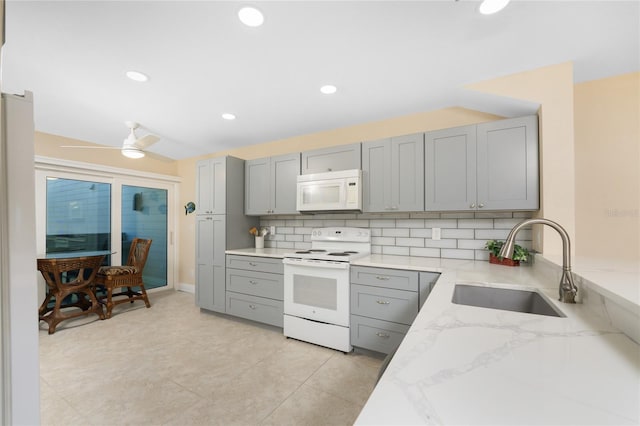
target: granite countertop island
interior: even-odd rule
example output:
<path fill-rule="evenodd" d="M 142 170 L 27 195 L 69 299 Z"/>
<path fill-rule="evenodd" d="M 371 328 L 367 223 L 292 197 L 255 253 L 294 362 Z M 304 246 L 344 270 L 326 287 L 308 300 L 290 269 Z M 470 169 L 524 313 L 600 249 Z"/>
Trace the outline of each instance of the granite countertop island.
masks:
<path fill-rule="evenodd" d="M 373 255 L 353 261 L 352 265 L 435 272 L 442 274 L 356 421 L 360 425 L 484 424 L 490 425 L 541 424 L 547 425 L 640 424 L 640 347 L 630 336 L 638 341 L 640 326 L 636 287 L 627 278 L 638 278 L 634 267 L 600 276 L 593 269 L 593 262 L 585 262 L 585 273 L 575 277 L 582 303 L 572 305 L 557 302 L 559 275 L 549 269 L 549 265 L 558 266 L 541 257 L 533 266 L 505 267 L 480 261 L 381 255 Z M 486 286 L 537 290 L 566 317 L 553 317 L 469 306 L 451 303 L 455 283 Z M 230 254 L 282 258 L 290 249 L 249 249 L 226 250 Z M 607 285 L 593 284 L 603 277 L 626 290 L 605 296 Z M 629 326 L 626 334 L 613 324 L 617 316 Z"/>

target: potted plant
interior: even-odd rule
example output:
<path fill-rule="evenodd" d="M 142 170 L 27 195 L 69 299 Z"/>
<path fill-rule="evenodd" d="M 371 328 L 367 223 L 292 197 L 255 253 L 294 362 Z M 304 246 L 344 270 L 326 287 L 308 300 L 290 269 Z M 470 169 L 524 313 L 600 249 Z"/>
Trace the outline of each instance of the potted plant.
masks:
<path fill-rule="evenodd" d="M 504 258 L 499 257 L 499 253 L 505 241 L 488 240 L 485 247 L 489 250 L 489 262 L 494 264 L 498 264 L 510 266 L 519 266 L 520 261 L 527 261 L 529 254 L 528 250 L 517 244 L 514 247 L 514 251 L 512 259 Z"/>

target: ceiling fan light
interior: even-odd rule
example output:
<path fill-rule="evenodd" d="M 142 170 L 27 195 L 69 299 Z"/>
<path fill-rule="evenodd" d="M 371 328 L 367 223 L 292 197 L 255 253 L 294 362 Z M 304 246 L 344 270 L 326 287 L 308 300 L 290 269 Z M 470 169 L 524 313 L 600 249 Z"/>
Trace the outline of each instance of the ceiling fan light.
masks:
<path fill-rule="evenodd" d="M 121 151 L 122 155 L 129 158 L 134 159 L 138 159 L 142 158 L 146 155 L 145 154 L 142 150 L 135 148 L 123 148 Z"/>
<path fill-rule="evenodd" d="M 479 7 L 479 12 L 484 15 L 490 15 L 498 12 L 505 8 L 511 0 L 484 0 Z"/>
<path fill-rule="evenodd" d="M 337 87 L 333 85 L 325 85 L 320 88 L 321 93 L 326 94 L 335 94 L 337 91 Z"/>

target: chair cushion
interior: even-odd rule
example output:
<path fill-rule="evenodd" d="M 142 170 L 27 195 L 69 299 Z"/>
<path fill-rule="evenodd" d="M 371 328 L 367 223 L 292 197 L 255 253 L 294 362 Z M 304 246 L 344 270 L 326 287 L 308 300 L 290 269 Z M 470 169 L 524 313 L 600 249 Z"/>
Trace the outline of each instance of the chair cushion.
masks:
<path fill-rule="evenodd" d="M 137 267 L 133 266 L 103 266 L 99 268 L 98 274 L 109 276 L 122 275 L 136 274 L 140 271 Z"/>

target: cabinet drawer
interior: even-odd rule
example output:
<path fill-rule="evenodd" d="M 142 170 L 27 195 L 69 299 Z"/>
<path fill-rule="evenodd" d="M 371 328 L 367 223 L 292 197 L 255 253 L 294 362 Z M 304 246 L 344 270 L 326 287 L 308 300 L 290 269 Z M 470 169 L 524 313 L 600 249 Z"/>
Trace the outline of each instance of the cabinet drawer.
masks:
<path fill-rule="evenodd" d="M 283 276 L 284 275 L 235 269 L 227 269 L 226 280 L 226 289 L 229 291 L 274 299 L 279 300 L 283 300 Z"/>
<path fill-rule="evenodd" d="M 352 346 L 363 348 L 387 354 L 393 352 L 400 345 L 410 326 L 363 317 L 356 315 L 351 315 L 351 320 L 350 329 Z"/>
<path fill-rule="evenodd" d="M 283 327 L 283 302 L 275 300 L 248 295 L 226 291 L 226 313 L 232 315 L 247 319 L 280 327 Z"/>
<path fill-rule="evenodd" d="M 351 283 L 363 284 L 372 286 L 419 292 L 419 273 L 415 271 L 398 270 L 394 269 L 363 267 L 355 266 L 351 268 Z"/>
<path fill-rule="evenodd" d="M 228 268 L 240 269 L 254 271 L 283 274 L 283 266 L 282 259 L 276 258 L 272 258 L 251 256 L 227 255 L 226 261 Z"/>
<path fill-rule="evenodd" d="M 357 284 L 351 284 L 351 313 L 371 318 L 383 320 L 409 325 L 413 322 L 418 312 L 419 300 L 418 292 L 391 289 L 369 286 L 365 286 Z"/>

